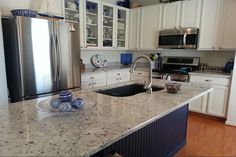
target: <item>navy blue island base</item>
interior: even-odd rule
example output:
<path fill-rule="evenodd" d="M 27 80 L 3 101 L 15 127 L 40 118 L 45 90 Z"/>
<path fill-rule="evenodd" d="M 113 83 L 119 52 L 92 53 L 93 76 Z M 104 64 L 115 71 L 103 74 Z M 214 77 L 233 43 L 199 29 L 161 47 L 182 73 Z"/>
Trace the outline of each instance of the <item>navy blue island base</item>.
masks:
<path fill-rule="evenodd" d="M 186 143 L 187 122 L 188 116 L 188 103 L 186 105 L 176 110 L 157 120 L 140 129 L 125 137 L 111 145 L 107 146 L 106 148 L 95 154 L 90 157 L 105 157 L 109 154 L 117 153 L 124 157 L 170 157 L 177 153 Z"/>

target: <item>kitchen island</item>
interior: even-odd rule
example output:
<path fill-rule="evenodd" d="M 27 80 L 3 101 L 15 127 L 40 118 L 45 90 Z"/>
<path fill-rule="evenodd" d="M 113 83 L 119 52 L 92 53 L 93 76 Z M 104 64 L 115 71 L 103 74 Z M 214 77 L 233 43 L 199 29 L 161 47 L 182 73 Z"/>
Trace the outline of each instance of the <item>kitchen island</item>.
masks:
<path fill-rule="evenodd" d="M 195 84 L 187 83 L 183 83 L 181 90 L 176 94 L 168 94 L 165 89 L 161 91 L 155 92 L 150 95 L 146 93 L 141 93 L 133 96 L 125 97 L 115 97 L 98 94 L 89 90 L 80 90 L 73 93 L 75 97 L 86 97 L 95 101 L 96 106 L 88 110 L 67 114 L 55 114 L 43 112 L 37 109 L 36 104 L 44 100 L 53 97 L 41 98 L 12 104 L 4 106 L 0 106 L 0 156 L 66 156 L 78 156 L 82 157 L 95 156 L 103 156 L 110 151 L 114 151 L 124 156 L 132 157 L 134 156 L 123 154 L 122 150 L 131 152 L 135 152 L 144 150 L 148 150 L 148 145 L 144 145 L 149 141 L 153 141 L 154 145 L 157 141 L 149 135 L 155 135 L 155 129 L 160 130 L 164 137 L 168 138 L 162 128 L 167 128 L 169 131 L 167 135 L 173 135 L 169 138 L 175 138 L 177 134 L 178 146 L 173 147 L 173 141 L 164 140 L 168 146 L 172 146 L 172 151 L 165 155 L 171 155 L 185 144 L 187 119 L 188 103 L 197 98 L 211 91 L 212 87 L 208 85 Z M 154 85 L 164 86 L 165 81 L 159 80 L 153 80 Z M 133 143 L 143 143 L 143 145 L 138 145 L 134 151 Z M 169 119 L 172 125 L 176 120 L 174 127 L 168 124 Z M 152 144 L 151 151 L 156 149 Z M 141 157 L 146 154 L 137 153 Z M 124 84 L 131 84 L 131 81 Z M 172 128 L 177 128 L 177 130 L 172 130 Z"/>

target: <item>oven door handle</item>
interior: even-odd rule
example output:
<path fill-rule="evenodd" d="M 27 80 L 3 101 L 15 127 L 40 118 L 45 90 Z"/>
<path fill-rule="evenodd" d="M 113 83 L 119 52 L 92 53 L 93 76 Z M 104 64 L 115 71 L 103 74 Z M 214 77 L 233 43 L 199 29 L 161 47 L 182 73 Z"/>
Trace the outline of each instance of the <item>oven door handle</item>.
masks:
<path fill-rule="evenodd" d="M 186 46 L 186 43 L 187 33 L 184 33 L 183 38 L 183 45 Z"/>

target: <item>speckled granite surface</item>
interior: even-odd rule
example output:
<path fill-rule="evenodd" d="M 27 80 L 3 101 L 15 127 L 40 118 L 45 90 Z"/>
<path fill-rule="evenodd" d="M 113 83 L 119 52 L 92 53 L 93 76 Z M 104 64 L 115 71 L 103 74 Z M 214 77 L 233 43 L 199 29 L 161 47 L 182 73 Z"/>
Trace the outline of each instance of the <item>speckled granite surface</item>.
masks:
<path fill-rule="evenodd" d="M 181 90 L 178 94 L 169 94 L 164 90 L 158 92 L 154 92 L 150 95 L 146 93 L 141 93 L 133 96 L 120 98 L 108 96 L 85 90 L 74 92 L 74 96 L 87 97 L 97 102 L 97 105 L 92 109 L 69 114 L 63 114 L 55 115 L 37 110 L 36 105 L 37 103 L 50 97 L 31 100 L 4 106 L 0 106 L 0 156 L 72 156 L 87 157 L 129 134 L 186 104 L 192 100 L 212 90 L 211 86 L 198 84 L 183 84 Z M 154 84 L 164 86 L 164 81 L 160 80 L 154 80 Z"/>
<path fill-rule="evenodd" d="M 206 71 L 202 72 L 203 71 L 196 71 L 188 73 L 191 75 L 206 76 L 216 77 L 229 78 L 229 80 L 232 76 L 231 73 L 217 72 Z"/>

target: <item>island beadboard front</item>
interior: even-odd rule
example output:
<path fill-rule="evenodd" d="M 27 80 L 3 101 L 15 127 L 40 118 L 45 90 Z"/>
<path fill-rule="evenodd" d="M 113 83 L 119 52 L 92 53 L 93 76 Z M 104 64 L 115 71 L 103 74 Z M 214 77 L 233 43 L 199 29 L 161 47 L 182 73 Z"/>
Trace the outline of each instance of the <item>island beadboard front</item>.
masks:
<path fill-rule="evenodd" d="M 153 122 L 120 140 L 97 153 L 90 157 L 105 157 L 111 154 L 117 153 L 123 157 L 167 157 L 172 156 L 181 148 L 186 144 L 187 121 L 188 113 L 188 104 L 159 119 Z"/>

